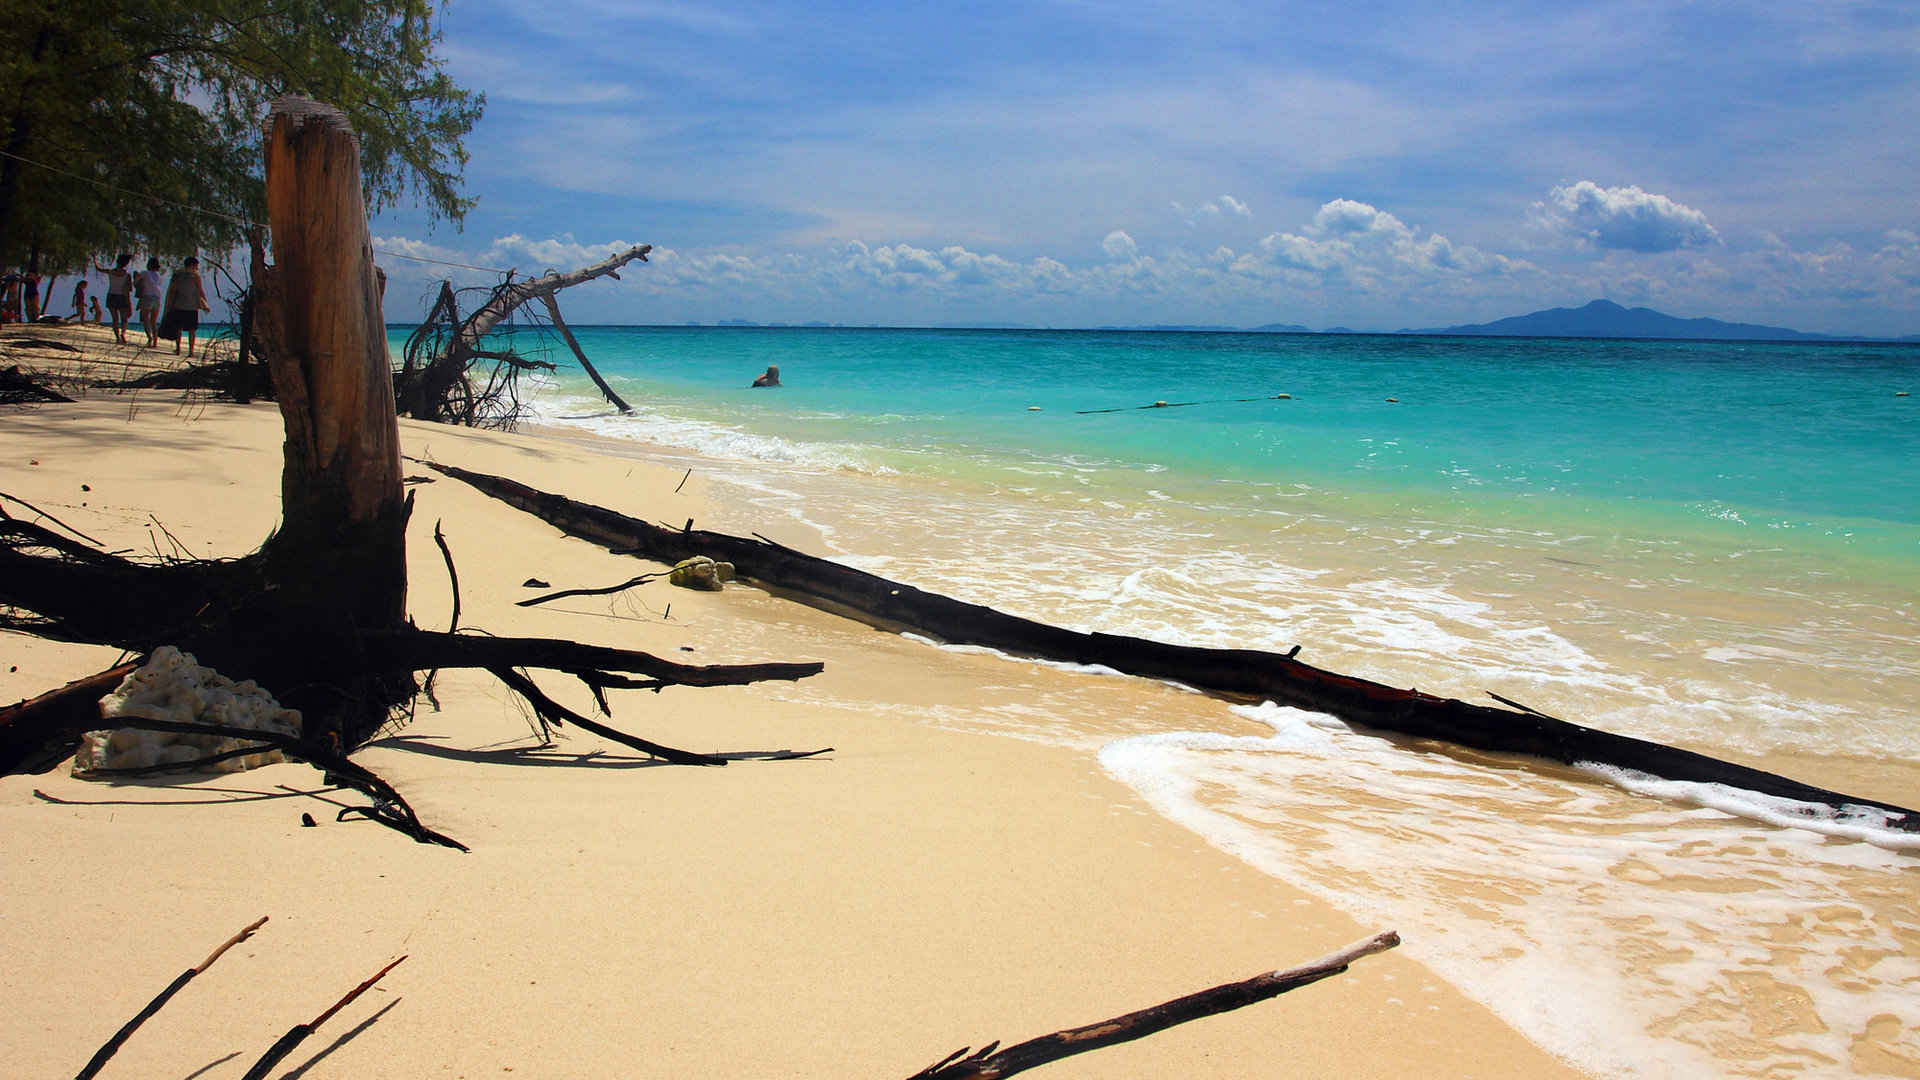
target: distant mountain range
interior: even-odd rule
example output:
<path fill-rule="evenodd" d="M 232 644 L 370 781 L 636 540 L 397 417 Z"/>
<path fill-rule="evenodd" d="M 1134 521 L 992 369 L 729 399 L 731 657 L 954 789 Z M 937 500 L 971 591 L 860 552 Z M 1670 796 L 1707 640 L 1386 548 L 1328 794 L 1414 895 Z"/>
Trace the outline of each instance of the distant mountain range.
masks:
<path fill-rule="evenodd" d="M 1887 340 L 1860 336 L 1814 334 L 1781 327 L 1729 322 L 1708 318 L 1681 319 L 1645 307 L 1627 308 L 1601 298 L 1579 308 L 1554 308 L 1485 323 L 1397 331 L 1404 334 L 1441 335 L 1509 336 L 1797 341 Z M 1895 340 L 1912 341 L 1920 338 L 1911 336 Z"/>
<path fill-rule="evenodd" d="M 1598 299 L 1578 308 L 1554 308 L 1479 324 L 1397 330 L 1396 334 L 1522 337 L 1565 337 L 1763 341 L 1843 341 L 1920 343 L 1920 334 L 1891 338 L 1810 333 L 1782 327 L 1730 322 L 1708 318 L 1679 318 L 1645 307 L 1626 308 L 1612 301 Z M 1304 325 L 1272 323 L 1249 327 L 1202 324 L 1107 325 L 1090 328 L 1095 330 L 1329 334 L 1361 334 L 1374 332 L 1338 326 L 1316 331 Z M 1035 329 L 1017 324 L 949 324 L 941 329 Z M 745 319 L 726 319 L 716 326 L 753 327 L 763 325 Z M 823 327 L 829 324 L 809 322 L 807 327 Z M 772 323 L 767 326 L 784 327 L 787 323 Z"/>

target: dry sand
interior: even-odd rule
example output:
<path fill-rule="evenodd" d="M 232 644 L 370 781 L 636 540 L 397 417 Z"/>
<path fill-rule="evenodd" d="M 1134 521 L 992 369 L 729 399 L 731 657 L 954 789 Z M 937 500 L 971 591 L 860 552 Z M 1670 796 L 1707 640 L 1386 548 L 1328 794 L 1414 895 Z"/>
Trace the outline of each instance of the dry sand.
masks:
<path fill-rule="evenodd" d="M 213 778 L 108 785 L 54 774 L 0 778 L 1 1072 L 22 1077 L 69 1074 L 168 981 L 260 914 L 272 919 L 138 1032 L 102 1076 L 236 1078 L 280 1035 L 400 954 L 408 960 L 311 1038 L 275 1075 L 313 1077 L 905 1077 L 963 1045 L 1023 1039 L 1312 958 L 1375 932 L 1156 816 L 1083 751 L 944 727 L 933 720 L 993 697 L 1083 695 L 1149 713 L 1172 688 L 939 650 L 737 586 L 712 595 L 651 583 L 627 596 L 516 609 L 529 576 L 563 587 L 608 585 L 657 566 L 609 554 L 446 479 L 420 484 L 409 535 L 412 614 L 422 627 L 445 627 L 451 595 L 432 531 L 440 524 L 457 559 L 465 627 L 639 648 L 682 661 L 825 660 L 826 672 L 802 683 L 616 694 L 612 724 L 672 746 L 719 751 L 837 748 L 818 760 L 665 767 L 583 732 L 539 750 L 521 708 L 485 674 L 447 673 L 410 724 L 356 756 L 403 792 L 428 824 L 471 845 L 471 854 L 418 845 L 366 821 L 335 822 L 337 808 L 365 801 L 297 763 Z M 0 488 L 114 548 L 231 557 L 254 549 L 277 522 L 281 427 L 276 408 L 92 391 L 82 403 L 0 410 Z M 1401 951 L 1273 1001 L 1046 1066 L 1052 1078 L 1577 1076 Z M 568 442 L 402 422 L 406 453 L 501 474 L 637 516 L 749 531 L 675 471 Z M 0 634 L 0 700 L 15 701 L 110 665 L 115 651 Z M 541 683 L 576 709 L 590 702 L 550 674 Z"/>

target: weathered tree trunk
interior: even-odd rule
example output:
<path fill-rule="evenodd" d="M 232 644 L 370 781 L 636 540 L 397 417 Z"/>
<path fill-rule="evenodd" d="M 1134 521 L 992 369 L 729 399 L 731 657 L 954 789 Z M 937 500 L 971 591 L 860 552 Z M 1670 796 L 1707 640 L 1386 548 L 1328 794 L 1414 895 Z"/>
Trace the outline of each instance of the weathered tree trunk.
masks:
<path fill-rule="evenodd" d="M 275 265 L 255 279 L 261 293 L 256 319 L 272 327 L 268 359 L 285 430 L 281 526 L 262 548 L 268 578 L 280 586 L 270 602 L 279 616 L 311 620 L 319 640 L 353 640 L 357 631 L 404 626 L 406 589 L 404 529 L 409 507 L 402 494 L 399 446 L 380 297 L 361 187 L 359 145 L 343 113 L 329 106 L 293 96 L 276 100 L 268 120 L 266 190 Z M 387 706 L 406 700 L 413 688 L 410 673 L 371 671 L 358 715 L 340 716 L 342 742 L 352 747 L 384 719 Z"/>

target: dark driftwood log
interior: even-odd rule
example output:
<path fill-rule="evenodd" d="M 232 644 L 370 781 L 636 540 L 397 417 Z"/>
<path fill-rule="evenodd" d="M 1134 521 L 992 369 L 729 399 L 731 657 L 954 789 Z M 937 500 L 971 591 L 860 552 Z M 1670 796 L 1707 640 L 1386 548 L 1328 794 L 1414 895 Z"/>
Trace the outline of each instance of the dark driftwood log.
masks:
<path fill-rule="evenodd" d="M 928 592 L 768 542 L 701 530 L 666 528 L 499 477 L 432 463 L 432 468 L 539 517 L 576 536 L 669 565 L 697 554 L 734 563 L 738 577 L 794 599 L 889 629 L 908 629 L 951 643 L 985 646 L 1018 654 L 1107 667 L 1135 675 L 1166 679 L 1218 694 L 1257 699 L 1323 712 L 1359 725 L 1478 749 L 1540 757 L 1565 764 L 1596 763 L 1680 781 L 1721 784 L 1847 811 L 1851 807 L 1887 811 L 1893 827 L 1920 832 L 1920 812 L 1893 804 L 1846 795 L 1683 749 L 1590 728 L 1534 712 L 1481 706 L 1322 670 L 1297 660 L 1293 654 L 1174 645 L 1134 637 L 1067 630 Z"/>
<path fill-rule="evenodd" d="M 71 755 L 79 732 L 101 727 L 99 699 L 114 690 L 140 663 L 135 660 L 69 683 L 64 686 L 16 704 L 0 708 L 0 775 L 16 772 L 37 773 L 49 771 Z"/>
<path fill-rule="evenodd" d="M 965 1048 L 915 1075 L 909 1080 L 997 1080 L 1059 1059 L 1123 1042 L 1136 1040 L 1188 1021 L 1239 1009 L 1346 971 L 1355 960 L 1396 947 L 1401 939 L 1390 930 L 1298 967 L 1269 972 L 1240 982 L 1226 984 L 1091 1025 L 1060 1031 L 996 1051 L 997 1042 L 974 1053 Z"/>

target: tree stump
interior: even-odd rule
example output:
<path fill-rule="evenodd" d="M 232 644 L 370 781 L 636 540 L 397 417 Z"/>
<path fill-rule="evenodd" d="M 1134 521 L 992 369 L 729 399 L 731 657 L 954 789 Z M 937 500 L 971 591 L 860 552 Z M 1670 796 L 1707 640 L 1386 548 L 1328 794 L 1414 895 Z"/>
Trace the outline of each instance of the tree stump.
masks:
<path fill-rule="evenodd" d="M 271 329 L 268 359 L 285 430 L 281 526 L 260 550 L 273 594 L 261 597 L 279 618 L 299 621 L 310 648 L 355 648 L 361 631 L 404 627 L 406 594 L 405 529 L 409 506 L 402 493 L 399 445 L 379 286 L 362 192 L 359 144 L 342 111 L 317 102 L 288 95 L 275 101 L 267 122 L 266 191 L 274 266 L 266 272 L 259 319 Z M 373 657 L 364 686 L 351 688 L 359 701 L 335 716 L 343 745 L 356 746 L 384 722 L 390 706 L 410 699 L 414 689 L 410 671 L 380 671 L 380 658 Z"/>

